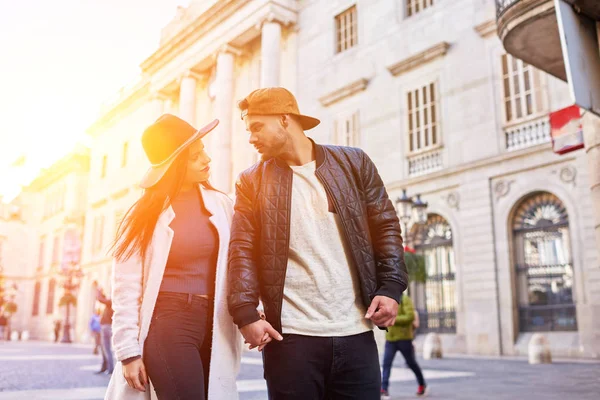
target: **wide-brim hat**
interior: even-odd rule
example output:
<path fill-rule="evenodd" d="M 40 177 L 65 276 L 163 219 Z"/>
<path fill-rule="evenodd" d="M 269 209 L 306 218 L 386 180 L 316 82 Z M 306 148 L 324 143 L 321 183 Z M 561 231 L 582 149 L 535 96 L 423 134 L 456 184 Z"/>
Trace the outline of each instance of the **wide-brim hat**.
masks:
<path fill-rule="evenodd" d="M 294 95 L 287 89 L 280 87 L 272 87 L 255 90 L 238 103 L 241 113 L 241 118 L 251 115 L 277 115 L 290 114 L 296 116 L 304 130 L 309 130 L 319 125 L 320 120 L 300 113 L 297 101 Z"/>
<path fill-rule="evenodd" d="M 169 114 L 164 114 L 145 130 L 141 139 L 144 150 L 151 165 L 139 184 L 140 187 L 145 189 L 153 186 L 160 181 L 179 154 L 187 148 L 192 143 L 202 138 L 210 132 L 219 124 L 219 120 L 216 119 L 198 130 L 182 119 L 176 116 Z"/>

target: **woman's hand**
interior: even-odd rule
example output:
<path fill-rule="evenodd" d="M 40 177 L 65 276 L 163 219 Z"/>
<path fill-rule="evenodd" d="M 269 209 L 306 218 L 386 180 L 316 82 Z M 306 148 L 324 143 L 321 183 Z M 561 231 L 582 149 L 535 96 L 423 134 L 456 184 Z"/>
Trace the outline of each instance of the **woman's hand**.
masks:
<path fill-rule="evenodd" d="M 132 388 L 142 392 L 146 392 L 145 387 L 148 383 L 148 379 L 144 364 L 141 358 L 140 358 L 129 363 L 123 365 L 123 374 L 129 386 Z"/>

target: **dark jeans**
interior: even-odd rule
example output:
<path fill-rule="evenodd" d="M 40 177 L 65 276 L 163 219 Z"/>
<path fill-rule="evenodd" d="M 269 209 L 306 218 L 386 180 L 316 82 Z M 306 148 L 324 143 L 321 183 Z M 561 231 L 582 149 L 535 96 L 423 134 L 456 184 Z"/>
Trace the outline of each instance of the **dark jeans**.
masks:
<path fill-rule="evenodd" d="M 270 400 L 379 400 L 381 378 L 377 348 L 373 332 L 371 331 L 362 334 L 344 337 L 316 337 L 285 334 L 282 342 L 273 341 L 266 346 L 263 353 L 265 377 Z"/>
<path fill-rule="evenodd" d="M 208 380 L 212 334 L 212 300 L 181 293 L 160 292 L 156 304 L 144 350 L 144 363 L 149 377 L 160 400 L 203 400 L 207 398 Z"/>
<path fill-rule="evenodd" d="M 383 366 L 382 389 L 388 390 L 389 384 L 389 380 L 393 361 L 397 352 L 400 351 L 405 359 L 408 366 L 412 370 L 416 377 L 419 385 L 426 385 L 420 368 L 416 360 L 413 344 L 411 340 L 401 340 L 393 342 L 386 341 L 384 355 Z"/>
<path fill-rule="evenodd" d="M 107 369 L 109 373 L 112 373 L 114 369 L 114 361 L 112 349 L 112 326 L 107 324 L 101 326 L 101 347 L 103 355 L 103 362 L 102 369 Z"/>

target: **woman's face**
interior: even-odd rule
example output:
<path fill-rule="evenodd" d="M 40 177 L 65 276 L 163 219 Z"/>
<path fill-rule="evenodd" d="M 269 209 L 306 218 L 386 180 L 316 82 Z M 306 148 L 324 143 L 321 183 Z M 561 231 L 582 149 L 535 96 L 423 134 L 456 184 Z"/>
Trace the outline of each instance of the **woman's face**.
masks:
<path fill-rule="evenodd" d="M 210 165 L 211 159 L 206 152 L 203 142 L 199 139 L 191 144 L 189 147 L 189 156 L 185 179 L 185 184 L 196 184 L 207 181 L 210 176 Z"/>

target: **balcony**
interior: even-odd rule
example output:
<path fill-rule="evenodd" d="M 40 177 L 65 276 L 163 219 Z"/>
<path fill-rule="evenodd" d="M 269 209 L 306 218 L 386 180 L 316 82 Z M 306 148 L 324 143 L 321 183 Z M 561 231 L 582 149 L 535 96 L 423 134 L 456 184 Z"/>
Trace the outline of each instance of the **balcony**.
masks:
<path fill-rule="evenodd" d="M 513 125 L 504 129 L 506 142 L 506 151 L 512 151 L 521 149 L 552 141 L 551 140 L 549 119 L 547 116 L 539 118 Z"/>
<path fill-rule="evenodd" d="M 413 154 L 407 156 L 408 162 L 408 171 L 410 177 L 415 177 L 431 173 L 443 169 L 442 148 L 438 148 Z"/>
<path fill-rule="evenodd" d="M 496 0 L 498 34 L 507 52 L 520 59 L 564 81 L 567 80 L 563 58 L 554 4 L 554 0 Z"/>

